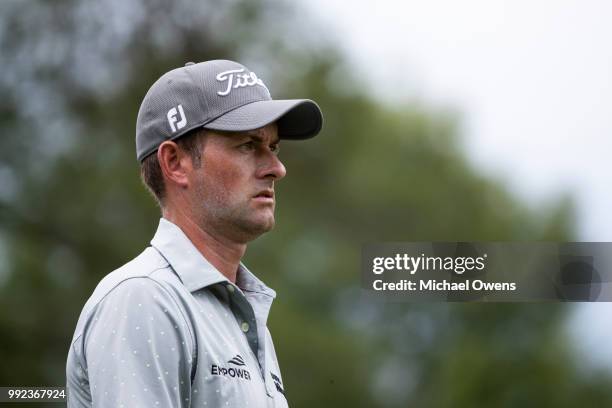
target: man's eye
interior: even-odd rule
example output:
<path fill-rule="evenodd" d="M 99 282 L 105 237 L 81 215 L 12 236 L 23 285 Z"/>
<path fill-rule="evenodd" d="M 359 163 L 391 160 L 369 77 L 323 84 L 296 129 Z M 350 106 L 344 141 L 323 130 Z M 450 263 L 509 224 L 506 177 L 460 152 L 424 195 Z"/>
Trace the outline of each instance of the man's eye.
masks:
<path fill-rule="evenodd" d="M 280 150 L 280 145 L 276 144 L 270 146 L 270 149 L 273 153 L 278 154 Z"/>
<path fill-rule="evenodd" d="M 251 141 L 249 142 L 247 142 L 240 145 L 239 148 L 243 150 L 248 151 L 254 150 L 255 146 L 255 143 Z"/>

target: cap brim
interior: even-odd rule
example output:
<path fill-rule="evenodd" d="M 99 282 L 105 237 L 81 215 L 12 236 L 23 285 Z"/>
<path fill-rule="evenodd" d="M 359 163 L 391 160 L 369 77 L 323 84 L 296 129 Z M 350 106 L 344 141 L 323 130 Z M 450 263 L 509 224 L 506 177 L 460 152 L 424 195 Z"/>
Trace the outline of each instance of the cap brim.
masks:
<path fill-rule="evenodd" d="M 316 136 L 322 128 L 323 120 L 321 110 L 315 102 L 307 99 L 299 100 L 273 100 L 252 102 L 235 109 L 214 120 L 203 125 L 204 128 L 223 131 L 246 131 L 261 128 L 273 122 L 277 122 L 279 137 L 283 139 L 306 139 Z"/>

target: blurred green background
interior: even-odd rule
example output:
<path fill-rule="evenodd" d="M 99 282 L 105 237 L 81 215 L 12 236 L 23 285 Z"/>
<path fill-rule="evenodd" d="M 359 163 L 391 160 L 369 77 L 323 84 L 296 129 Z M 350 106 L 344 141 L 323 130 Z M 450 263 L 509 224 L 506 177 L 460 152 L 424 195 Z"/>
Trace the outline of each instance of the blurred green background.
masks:
<path fill-rule="evenodd" d="M 156 229 L 159 211 L 140 183 L 134 148 L 135 119 L 139 105 L 149 86 L 163 73 L 186 62 L 222 58 L 240 60 L 264 79 L 275 98 L 312 98 L 320 104 L 326 118 L 323 134 L 307 143 L 285 142 L 281 154 L 289 176 L 278 184 L 277 228 L 250 245 L 245 263 L 278 293 L 269 323 L 281 365 L 288 399 L 292 407 L 600 407 L 612 405 L 612 381 L 607 373 L 582 370 L 562 330 L 568 306 L 561 304 L 407 304 L 378 302 L 361 295 L 359 254 L 363 243 L 379 241 L 474 240 L 570 240 L 576 236 L 571 198 L 564 198 L 545 208 L 532 208 L 514 197 L 500 182 L 474 169 L 463 155 L 457 128 L 461 118 L 451 111 L 416 103 L 391 108 L 381 106 L 359 86 L 334 43 L 325 40 L 324 30 L 288 2 L 256 1 L 68 0 L 40 1 L 3 0 L 0 4 L 1 75 L 0 90 L 0 385 L 65 385 L 65 358 L 80 310 L 100 278 L 140 253 Z M 322 30 L 315 42 L 304 30 Z"/>

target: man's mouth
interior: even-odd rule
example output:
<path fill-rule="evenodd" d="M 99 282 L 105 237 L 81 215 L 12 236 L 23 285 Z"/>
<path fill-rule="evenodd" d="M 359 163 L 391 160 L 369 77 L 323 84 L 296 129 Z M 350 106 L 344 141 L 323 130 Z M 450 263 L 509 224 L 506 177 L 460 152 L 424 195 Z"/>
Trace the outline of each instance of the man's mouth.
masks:
<path fill-rule="evenodd" d="M 262 197 L 274 198 L 274 191 L 272 190 L 261 190 L 256 196 L 255 194 L 255 198 Z"/>
<path fill-rule="evenodd" d="M 253 197 L 256 201 L 266 203 L 273 203 L 274 201 L 274 191 L 270 189 L 265 189 L 267 190 L 263 190 L 258 193 Z"/>

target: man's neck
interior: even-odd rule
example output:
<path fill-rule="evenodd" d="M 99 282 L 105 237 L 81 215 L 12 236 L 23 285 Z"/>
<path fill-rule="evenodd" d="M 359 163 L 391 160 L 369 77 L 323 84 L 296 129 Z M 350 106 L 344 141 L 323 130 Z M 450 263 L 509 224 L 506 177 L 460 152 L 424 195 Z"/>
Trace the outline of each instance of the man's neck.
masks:
<path fill-rule="evenodd" d="M 235 283 L 240 261 L 246 250 L 246 244 L 233 242 L 220 236 L 216 236 L 200 226 L 183 213 L 171 211 L 164 209 L 163 214 L 164 218 L 178 226 L 185 234 L 196 248 L 206 259 L 211 264 L 231 282 Z"/>

